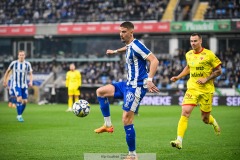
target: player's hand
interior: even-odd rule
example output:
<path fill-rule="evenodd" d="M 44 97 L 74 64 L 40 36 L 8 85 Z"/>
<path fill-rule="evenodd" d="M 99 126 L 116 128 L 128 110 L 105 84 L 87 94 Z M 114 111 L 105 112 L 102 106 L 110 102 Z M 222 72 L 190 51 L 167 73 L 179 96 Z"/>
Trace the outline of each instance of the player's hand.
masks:
<path fill-rule="evenodd" d="M 172 82 L 176 82 L 178 80 L 177 76 L 175 76 L 170 79 Z"/>
<path fill-rule="evenodd" d="M 108 55 L 114 54 L 114 50 L 112 50 L 108 49 L 106 52 L 107 56 Z"/>
<path fill-rule="evenodd" d="M 3 81 L 3 86 L 6 87 L 7 87 L 7 82 Z"/>
<path fill-rule="evenodd" d="M 28 85 L 31 87 L 33 86 L 32 82 L 30 81 Z"/>
<path fill-rule="evenodd" d="M 156 93 L 160 92 L 158 88 L 156 87 L 152 81 L 147 81 L 147 85 L 148 91 L 152 93 Z"/>
<path fill-rule="evenodd" d="M 201 84 L 205 84 L 207 82 L 207 78 L 202 78 L 202 77 L 198 79 L 196 83 Z"/>

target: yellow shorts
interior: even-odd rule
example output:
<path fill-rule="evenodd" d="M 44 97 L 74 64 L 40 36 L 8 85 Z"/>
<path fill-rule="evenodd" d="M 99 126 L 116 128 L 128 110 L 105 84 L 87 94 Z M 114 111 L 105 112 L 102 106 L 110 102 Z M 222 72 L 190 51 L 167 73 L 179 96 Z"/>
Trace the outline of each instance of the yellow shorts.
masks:
<path fill-rule="evenodd" d="M 80 90 L 75 88 L 68 88 L 68 95 L 70 96 L 74 95 L 79 96 L 80 94 Z"/>
<path fill-rule="evenodd" d="M 194 90 L 187 90 L 185 94 L 183 99 L 182 106 L 186 105 L 190 105 L 195 106 L 199 105 L 201 110 L 205 112 L 211 112 L 212 108 L 213 93 L 205 93 L 197 92 Z"/>

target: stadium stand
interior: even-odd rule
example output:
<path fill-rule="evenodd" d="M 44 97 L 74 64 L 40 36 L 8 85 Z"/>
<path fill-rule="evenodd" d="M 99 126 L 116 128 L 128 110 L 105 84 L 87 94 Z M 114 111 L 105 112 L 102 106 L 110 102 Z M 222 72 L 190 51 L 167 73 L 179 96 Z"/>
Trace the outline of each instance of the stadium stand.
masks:
<path fill-rule="evenodd" d="M 236 0 L 224 0 L 226 1 L 220 0 L 210 0 L 209 2 L 209 6 L 205 15 L 205 19 L 235 19 L 240 18 L 240 2 Z"/>
<path fill-rule="evenodd" d="M 24 0 L 20 1 L 15 0 L 11 0 L 7 1 L 0 1 L 0 24 L 20 24 L 43 23 L 49 23 L 72 22 L 94 22 L 113 21 L 126 20 L 131 20 L 129 21 L 138 20 L 161 20 L 164 11 L 169 1 L 163 0 L 158 1 L 152 0 L 140 0 L 142 1 L 134 0 L 125 1 L 113 0 L 78 0 L 80 1 L 72 0 L 68 0 L 64 1 L 60 0 L 46 0 L 40 1 Z"/>

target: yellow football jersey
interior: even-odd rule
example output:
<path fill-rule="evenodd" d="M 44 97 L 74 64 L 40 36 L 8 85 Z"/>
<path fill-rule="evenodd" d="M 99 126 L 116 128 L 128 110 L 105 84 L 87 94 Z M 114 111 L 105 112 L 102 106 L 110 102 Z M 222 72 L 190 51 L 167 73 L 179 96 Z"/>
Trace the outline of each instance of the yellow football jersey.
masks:
<path fill-rule="evenodd" d="M 203 50 L 202 51 L 198 53 L 194 53 L 194 52 L 195 51 L 191 50 L 186 53 L 187 66 L 188 65 L 190 69 L 190 77 L 187 83 L 187 87 L 188 89 L 192 89 L 205 93 L 213 93 L 215 90 L 214 86 L 213 79 L 208 81 L 206 84 L 198 84 L 197 81 L 200 77 L 206 78 L 206 77 L 210 76 L 214 68 L 215 68 L 221 64 L 221 62 L 219 58 L 211 51 L 207 49 L 203 48 Z"/>
<path fill-rule="evenodd" d="M 66 75 L 66 87 L 71 88 L 79 88 L 77 87 L 81 86 L 81 75 L 79 71 L 75 70 L 73 71 L 68 71 Z"/>

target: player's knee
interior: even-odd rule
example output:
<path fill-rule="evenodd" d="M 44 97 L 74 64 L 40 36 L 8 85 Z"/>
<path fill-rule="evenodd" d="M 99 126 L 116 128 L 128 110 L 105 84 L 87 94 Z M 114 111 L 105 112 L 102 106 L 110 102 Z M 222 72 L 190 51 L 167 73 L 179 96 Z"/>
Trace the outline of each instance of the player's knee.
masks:
<path fill-rule="evenodd" d="M 188 118 L 190 117 L 191 112 L 186 111 L 182 111 L 182 115 Z"/>
<path fill-rule="evenodd" d="M 202 121 L 206 124 L 210 123 L 209 122 L 209 118 L 204 116 L 203 118 L 202 116 Z"/>
<path fill-rule="evenodd" d="M 126 115 L 122 117 L 122 121 L 124 125 L 129 125 L 133 123 L 133 117 L 128 115 Z"/>
<path fill-rule="evenodd" d="M 27 100 L 23 100 L 22 103 L 26 105 L 27 104 Z"/>
<path fill-rule="evenodd" d="M 124 125 L 129 125 L 133 123 L 134 122 L 130 119 L 128 118 L 124 118 L 123 116 L 122 121 Z"/>
<path fill-rule="evenodd" d="M 16 101 L 17 99 L 17 102 L 21 102 L 22 104 L 22 98 L 21 97 L 17 97 Z"/>
<path fill-rule="evenodd" d="M 96 95 L 99 97 L 103 97 L 104 95 L 105 90 L 101 87 L 96 90 Z"/>

